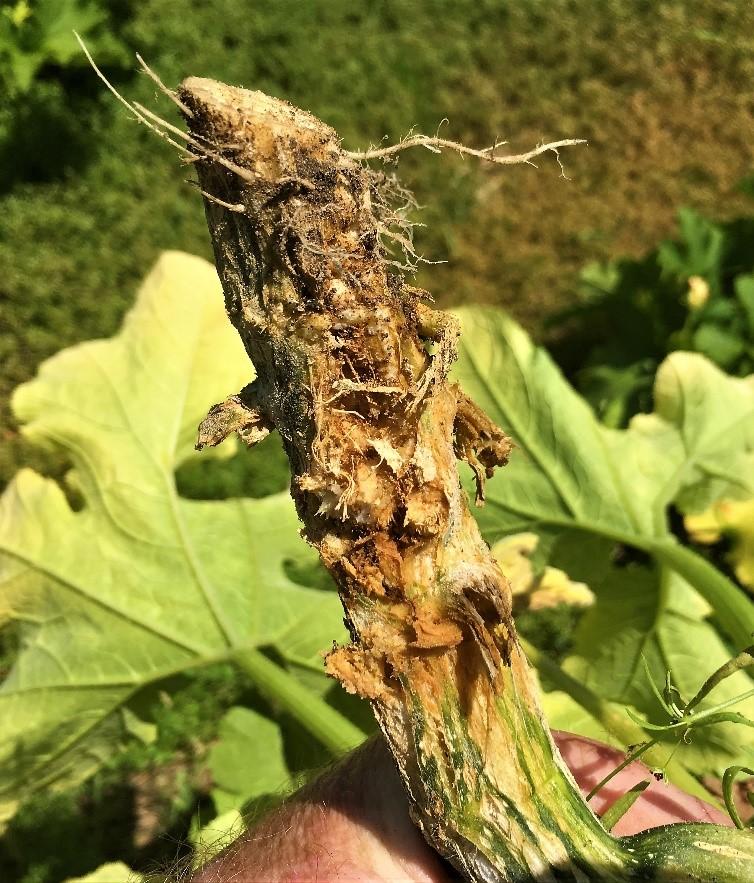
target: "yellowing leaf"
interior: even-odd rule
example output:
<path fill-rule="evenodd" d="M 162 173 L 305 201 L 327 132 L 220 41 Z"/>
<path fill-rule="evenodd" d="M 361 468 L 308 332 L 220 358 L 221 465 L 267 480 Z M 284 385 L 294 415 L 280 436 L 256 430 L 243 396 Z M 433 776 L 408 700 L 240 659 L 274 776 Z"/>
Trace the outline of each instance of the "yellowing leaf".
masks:
<path fill-rule="evenodd" d="M 680 352 L 669 355 L 658 370 L 654 388 L 655 415 L 637 417 L 637 426 L 644 422 L 654 434 L 660 426 L 676 429 L 680 446 L 673 455 L 677 488 L 670 487 L 675 476 L 669 475 L 664 490 L 683 512 L 698 512 L 717 500 L 730 497 L 745 498 L 754 494 L 754 375 L 744 378 L 730 377 L 701 355 Z"/>
<path fill-rule="evenodd" d="M 194 871 L 208 862 L 227 846 L 236 840 L 244 831 L 246 827 L 243 817 L 238 809 L 231 809 L 222 813 L 199 830 L 190 838 L 194 848 L 193 867 Z"/>
<path fill-rule="evenodd" d="M 718 501 L 708 510 L 697 515 L 688 515 L 685 520 L 686 528 L 694 541 L 704 544 L 712 544 L 719 541 L 724 535 L 730 538 L 731 545 L 728 557 L 740 582 L 748 588 L 754 590 L 754 499 L 742 501 Z"/>
<path fill-rule="evenodd" d="M 535 576 L 530 557 L 535 551 L 539 543 L 539 537 L 530 531 L 505 537 L 494 544 L 491 550 L 511 586 L 514 600 L 528 609 L 535 610 L 547 609 L 561 605 L 590 606 L 594 600 L 594 596 L 585 583 L 572 581 L 564 571 L 547 565 L 539 576 Z"/>
<path fill-rule="evenodd" d="M 511 435 L 517 446 L 509 464 L 488 482 L 487 506 L 479 512 L 479 521 L 491 541 L 512 533 L 577 528 L 644 546 L 643 539 L 670 539 L 665 508 L 674 501 L 686 510 L 702 508 L 702 501 L 720 498 L 734 486 L 741 493 L 754 485 L 754 378 L 730 378 L 702 356 L 688 353 L 672 353 L 659 369 L 655 385 L 656 413 L 635 417 L 626 431 L 610 430 L 600 424 L 585 401 L 570 387 L 545 351 L 536 347 L 520 327 L 499 310 L 468 308 L 456 312 L 463 326 L 456 375 L 466 393 L 473 397 L 486 413 Z"/>
<path fill-rule="evenodd" d="M 534 610 L 556 607 L 562 604 L 579 607 L 590 607 L 594 602 L 594 595 L 586 584 L 582 582 L 571 580 L 565 572 L 558 568 L 547 566 L 543 572 L 542 576 L 536 587 L 532 592 L 529 607 Z"/>
<path fill-rule="evenodd" d="M 145 878 L 141 875 L 131 870 L 128 866 L 121 862 L 115 862 L 104 864 L 86 876 L 74 878 L 70 878 L 64 883 L 141 883 Z"/>
<path fill-rule="evenodd" d="M 196 427 L 210 406 L 249 382 L 249 362 L 225 315 L 221 290 L 213 267 L 201 259 L 178 253 L 163 254 L 144 284 L 118 336 L 69 348 L 42 364 L 37 378 L 19 388 L 12 403 L 27 435 L 36 442 L 55 445 L 69 454 L 84 506 L 74 511 L 58 485 L 28 470 L 21 471 L 0 500 L 0 622 L 13 622 L 20 630 L 22 651 L 0 690 L 0 818 L 8 818 L 21 798 L 39 789 L 79 782 L 115 752 L 134 721 L 121 711 L 144 685 L 213 661 L 231 659 L 240 650 L 276 644 L 284 655 L 289 636 L 308 630 L 341 638 L 340 606 L 334 592 L 304 587 L 291 574 L 312 567 L 316 555 L 301 542 L 293 504 L 286 493 L 256 500 L 194 501 L 177 496 L 174 468 L 192 454 Z"/>
<path fill-rule="evenodd" d="M 520 327 L 498 310 L 470 308 L 457 311 L 463 329 L 456 375 L 464 389 L 516 442 L 511 461 L 487 483 L 487 505 L 477 516 L 488 543 L 535 532 L 549 549 L 548 563 L 591 588 L 597 599 L 576 629 L 574 649 L 565 667 L 604 700 L 632 706 L 651 718 L 659 710 L 642 668 L 642 655 L 646 655 L 655 682 L 662 684 L 670 668 L 687 699 L 698 689 L 705 677 L 728 658 L 729 647 L 707 618 L 711 606 L 735 646 L 745 647 L 754 628 L 754 604 L 705 562 L 679 546 L 668 525 L 668 509 L 671 504 L 692 512 L 726 495 L 752 493 L 754 477 L 754 378 L 731 378 L 698 354 L 674 353 L 659 368 L 655 383 L 655 413 L 636 416 L 625 431 L 607 429 L 565 380 L 546 352 L 536 347 Z M 748 731 L 727 724 L 695 734 L 693 743 L 678 754 L 693 772 L 718 771 L 752 753 Z M 751 688 L 751 676 L 741 673 L 721 684 L 712 700 L 721 701 Z M 616 546 L 642 551 L 647 562 L 616 566 L 613 556 Z M 750 700 L 738 710 L 751 716 L 754 703 Z M 525 578 L 527 565 L 517 562 Z"/>
<path fill-rule="evenodd" d="M 538 535 L 529 531 L 503 537 L 490 548 L 492 553 L 511 586 L 514 595 L 526 594 L 531 588 L 534 581 L 534 570 L 529 556 L 535 551 L 539 541 Z"/>

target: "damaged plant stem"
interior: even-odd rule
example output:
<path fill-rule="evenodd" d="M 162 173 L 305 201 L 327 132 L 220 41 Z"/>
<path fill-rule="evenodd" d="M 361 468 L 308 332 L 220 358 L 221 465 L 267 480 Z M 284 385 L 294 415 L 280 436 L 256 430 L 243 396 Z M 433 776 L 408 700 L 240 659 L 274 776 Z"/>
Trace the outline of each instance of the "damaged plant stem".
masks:
<path fill-rule="evenodd" d="M 127 106 L 164 138 L 180 148 L 197 169 L 227 310 L 257 371 L 254 382 L 213 409 L 200 428 L 198 447 L 215 444 L 234 431 L 251 445 L 276 428 L 292 465 L 291 489 L 307 540 L 316 548 L 338 587 L 353 642 L 328 654 L 326 669 L 349 690 L 369 699 L 405 784 L 413 819 L 433 847 L 471 881 L 750 880 L 754 840 L 748 833 L 698 824 L 672 826 L 621 839 L 613 838 L 588 808 L 554 746 L 539 705 L 537 685 L 515 633 L 509 586 L 480 534 L 459 481 L 456 459 L 468 461 L 476 477 L 478 503 L 484 500 L 484 478 L 508 459 L 512 443 L 447 376 L 459 331 L 453 318 L 426 306 L 427 293 L 410 287 L 393 266 L 383 242 L 392 237 L 414 258 L 409 227 L 391 207 L 385 179 L 360 161 L 387 151 L 348 154 L 333 129 L 283 100 L 193 77 L 173 96 L 189 124 L 188 136 L 140 107 Z M 526 163 L 558 142 L 517 158 Z M 502 159 L 491 150 L 475 152 L 493 163 Z"/>
<path fill-rule="evenodd" d="M 697 824 L 670 827 L 623 839 L 612 838 L 586 805 L 554 746 L 539 706 L 536 683 L 515 634 L 509 587 L 480 535 L 459 480 L 456 459 L 466 460 L 474 471 L 481 503 L 485 477 L 507 461 L 512 443 L 447 376 L 459 331 L 453 318 L 426 306 L 426 296 L 390 270 L 381 234 L 392 224 L 377 176 L 344 150 L 335 132 L 308 113 L 264 95 L 192 77 L 180 89 L 228 312 L 257 371 L 254 383 L 214 408 L 200 429 L 200 444 L 215 443 L 233 430 L 252 442 L 274 428 L 280 433 L 292 468 L 292 491 L 307 540 L 316 547 L 338 586 L 353 643 L 330 652 L 326 668 L 349 690 L 369 699 L 405 783 L 413 817 L 430 843 L 468 879 L 476 881 L 573 880 L 747 880 L 754 861 L 754 840 L 746 833 Z"/>

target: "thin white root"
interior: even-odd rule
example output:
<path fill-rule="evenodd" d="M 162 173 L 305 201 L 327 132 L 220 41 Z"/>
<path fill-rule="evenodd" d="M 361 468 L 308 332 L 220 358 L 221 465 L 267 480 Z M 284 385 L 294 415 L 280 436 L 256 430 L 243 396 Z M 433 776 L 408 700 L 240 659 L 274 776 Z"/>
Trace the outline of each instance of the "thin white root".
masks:
<path fill-rule="evenodd" d="M 206 191 L 200 188 L 200 193 L 208 200 L 230 211 L 243 214 L 245 211 L 245 206 L 241 203 L 230 203 L 225 201 L 218 197 L 213 195 Z"/>
<path fill-rule="evenodd" d="M 256 177 L 253 173 L 225 158 L 215 150 L 211 149 L 177 127 L 171 124 L 137 102 L 131 103 L 118 92 L 95 63 L 89 51 L 78 33 L 73 32 L 86 57 L 96 74 L 118 101 L 125 106 L 136 119 L 179 151 L 185 160 L 191 162 L 201 159 L 211 159 L 248 182 L 254 182 Z M 173 139 L 167 132 L 175 134 L 189 144 L 199 155 L 198 157 L 186 147 Z"/>
<path fill-rule="evenodd" d="M 480 150 L 471 148 L 457 142 L 442 138 L 422 135 L 411 135 L 398 143 L 387 147 L 371 149 L 366 151 L 344 151 L 346 155 L 355 160 L 362 161 L 374 159 L 387 159 L 407 149 L 419 146 L 424 147 L 432 152 L 439 153 L 443 147 L 463 155 L 469 155 L 498 165 L 531 164 L 534 158 L 548 151 L 555 152 L 560 165 L 558 150 L 563 147 L 587 143 L 584 139 L 565 139 L 540 145 L 526 153 L 513 155 L 495 155 L 495 150 L 507 142 L 497 141 L 489 147 Z"/>
<path fill-rule="evenodd" d="M 118 92 L 95 63 L 88 49 L 78 33 L 74 31 L 74 35 L 91 66 L 99 78 L 120 103 L 124 105 L 136 118 L 140 122 L 160 137 L 165 140 L 185 155 L 192 156 L 186 147 L 175 141 L 164 131 L 153 124 Z"/>
<path fill-rule="evenodd" d="M 193 118 L 193 113 L 177 96 L 175 92 L 167 87 L 158 76 L 146 63 L 137 51 L 136 57 L 142 69 L 153 81 L 162 93 L 168 97 L 188 118 Z"/>
<path fill-rule="evenodd" d="M 203 144 L 199 141 L 163 119 L 138 102 L 133 102 L 132 110 L 163 127 L 168 131 L 182 138 L 198 152 L 201 158 L 215 161 L 248 182 L 255 182 L 257 175 L 239 166 Z"/>

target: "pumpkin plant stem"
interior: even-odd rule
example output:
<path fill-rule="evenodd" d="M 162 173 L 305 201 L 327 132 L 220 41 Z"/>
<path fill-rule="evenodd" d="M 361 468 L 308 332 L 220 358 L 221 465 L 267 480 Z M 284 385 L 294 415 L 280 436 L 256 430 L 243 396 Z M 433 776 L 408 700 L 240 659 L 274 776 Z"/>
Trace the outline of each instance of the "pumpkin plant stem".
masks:
<path fill-rule="evenodd" d="M 307 541 L 316 548 L 337 585 L 352 641 L 327 655 L 326 669 L 349 690 L 369 699 L 405 786 L 413 818 L 428 841 L 468 880 L 480 883 L 552 881 L 750 881 L 754 840 L 745 832 L 705 825 L 674 826 L 627 838 L 613 838 L 589 809 L 555 747 L 540 708 L 537 683 L 520 644 L 512 617 L 510 588 L 480 534 L 459 481 L 456 459 L 465 459 L 476 473 L 478 500 L 484 500 L 484 478 L 506 462 L 512 443 L 448 377 L 459 331 L 455 319 L 429 307 L 427 294 L 407 284 L 385 247 L 385 236 L 412 252 L 390 178 L 373 172 L 343 150 L 337 134 L 316 118 L 276 98 L 192 77 L 178 91 L 190 131 L 184 138 L 195 160 L 227 309 L 256 370 L 256 381 L 213 408 L 200 429 L 199 444 L 215 444 L 234 431 L 251 444 L 276 428 L 291 464 L 291 490 Z M 259 683 L 283 692 L 291 709 L 301 696 L 268 659 L 253 654 L 242 662 Z M 320 707 L 307 717 L 331 743 L 346 746 L 350 738 Z"/>

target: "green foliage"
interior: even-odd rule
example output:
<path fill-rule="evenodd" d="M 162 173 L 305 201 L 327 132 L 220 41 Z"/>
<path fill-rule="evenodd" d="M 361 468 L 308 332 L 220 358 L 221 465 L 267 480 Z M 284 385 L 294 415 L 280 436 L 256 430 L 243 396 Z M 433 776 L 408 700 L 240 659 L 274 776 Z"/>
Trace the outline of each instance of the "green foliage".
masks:
<path fill-rule="evenodd" d="M 660 366 L 654 385 L 655 412 L 636 416 L 626 431 L 611 430 L 600 424 L 589 407 L 567 383 L 543 349 L 535 348 L 520 327 L 497 311 L 459 310 L 463 331 L 456 377 L 491 417 L 511 434 L 518 447 L 509 465 L 488 483 L 486 506 L 478 516 L 487 541 L 524 531 L 536 531 L 550 552 L 550 563 L 589 585 L 598 600 L 578 624 L 565 669 L 604 700 L 629 706 L 651 717 L 658 703 L 645 678 L 640 659 L 645 654 L 657 681 L 672 669 L 685 696 L 695 694 L 700 673 L 722 664 L 730 655 L 724 639 L 743 647 L 754 629 L 754 605 L 715 569 L 678 544 L 669 527 L 669 506 L 698 511 L 719 497 L 751 493 L 754 476 L 754 379 L 729 378 L 700 354 L 674 353 Z M 680 757 L 693 773 L 721 772 L 730 761 L 751 752 L 750 741 L 732 726 L 724 725 L 698 735 Z M 717 702 L 745 692 L 750 675 L 740 672 L 717 688 Z M 616 547 L 635 551 L 616 560 Z M 751 701 L 741 709 L 751 715 Z"/>
<path fill-rule="evenodd" d="M 271 434 L 250 451 L 237 444 L 235 453 L 223 458 L 213 457 L 193 457 L 181 464 L 176 471 L 175 477 L 178 494 L 189 499 L 226 499 L 230 497 L 241 497 L 260 498 L 287 490 L 291 478 L 287 459 L 278 438 Z"/>
<path fill-rule="evenodd" d="M 679 212 L 680 239 L 662 242 L 655 250 L 640 260 L 625 259 L 588 267 L 581 275 L 582 304 L 553 320 L 571 319 L 567 347 L 573 351 L 580 348 L 578 365 L 569 365 L 578 387 L 607 426 L 623 426 L 634 413 L 651 408 L 652 380 L 660 362 L 675 349 L 700 352 L 728 372 L 742 377 L 754 370 L 754 265 L 750 251 L 754 228 L 754 219 L 743 219 L 716 225 L 688 208 Z"/>
<path fill-rule="evenodd" d="M 103 24 L 107 21 L 107 14 L 97 0 L 4 0 L 0 6 L 0 83 L 7 94 L 24 94 L 28 92 L 41 69 L 47 64 L 58 67 L 83 66 L 82 57 L 73 33 L 74 29 L 90 41 L 101 33 Z M 98 47 L 109 62 L 123 60 L 123 49 L 114 39 L 97 40 Z"/>
<path fill-rule="evenodd" d="M 210 751 L 208 763 L 215 785 L 212 795 L 218 815 L 243 807 L 248 801 L 271 795 L 283 794 L 290 788 L 290 775 L 285 758 L 283 741 L 279 726 L 275 722 L 251 709 L 242 707 L 236 707 L 229 710 L 220 723 L 217 742 Z"/>
<path fill-rule="evenodd" d="M 250 701 L 250 682 L 231 664 L 219 664 L 198 669 L 145 689 L 132 704 L 134 712 L 144 718 L 142 722 L 154 728 L 154 737 L 145 740 L 132 730 L 128 735 L 122 751 L 116 753 L 107 760 L 105 771 L 125 774 L 136 770 L 153 769 L 170 763 L 183 753 L 198 763 L 203 762 L 204 751 L 217 737 L 218 722 L 229 708 L 239 701 Z"/>
<path fill-rule="evenodd" d="M 516 626 L 520 635 L 532 641 L 552 659 L 559 662 L 565 657 L 572 647 L 572 637 L 576 626 L 583 614 L 582 609 L 566 604 L 562 604 L 549 609 L 535 611 L 523 610 L 516 617 Z"/>
<path fill-rule="evenodd" d="M 508 306 L 536 332 L 547 315 L 570 300 L 576 274 L 586 261 L 644 252 L 669 231 L 675 206 L 688 203 L 712 216 L 744 211 L 745 197 L 728 191 L 750 165 L 748 96 L 740 85 L 754 80 L 754 61 L 745 35 L 754 27 L 754 6 L 747 0 L 653 3 L 481 0 L 352 2 L 348 0 L 217 0 L 203 4 L 187 0 L 108 0 L 108 20 L 85 38 L 119 90 L 165 115 L 173 109 L 146 77 L 136 75 L 132 52 L 137 49 L 170 87 L 189 74 L 217 77 L 297 101 L 339 128 L 350 148 L 402 137 L 413 125 L 431 134 L 446 115 L 451 123 L 442 132 L 478 147 L 504 136 L 514 151 L 551 137 L 587 137 L 590 147 L 563 156 L 571 182 L 560 179 L 556 162 L 490 174 L 459 158 L 433 157 L 422 151 L 401 158 L 400 173 L 424 206 L 417 248 L 430 259 L 450 261 L 431 268 L 433 294 L 447 302 L 490 302 Z M 141 273 L 166 248 L 210 256 L 199 198 L 170 154 L 124 112 L 77 56 L 74 67 L 45 66 L 22 101 L 0 102 L 0 359 L 5 367 L 0 382 L 0 485 L 8 482 L 22 462 L 59 475 L 64 465 L 24 443 L 15 429 L 7 403 L 11 389 L 33 375 L 40 361 L 73 342 L 110 335 L 117 329 Z M 108 32 L 130 51 L 122 62 L 103 44 Z M 47 0 L 50 7 L 68 8 L 61 0 Z"/>
<path fill-rule="evenodd" d="M 57 883 L 68 876 L 79 876 L 116 856 L 131 866 L 150 869 L 169 866 L 177 859 L 176 843 L 183 844 L 196 817 L 214 815 L 207 791 L 205 767 L 207 748 L 217 740 L 218 724 L 227 710 L 240 702 L 260 706 L 251 682 L 231 665 L 215 665 L 157 684 L 138 698 L 137 712 L 155 723 L 157 737 L 148 744 L 130 737 L 121 752 L 114 748 L 101 771 L 82 785 L 59 792 L 43 791 L 27 797 L 0 840 L 0 879 L 29 883 Z M 187 845 L 178 848 L 185 853 Z"/>
<path fill-rule="evenodd" d="M 6 724 L 0 737 L 0 783 L 5 817 L 11 816 L 23 794 L 60 791 L 104 766 L 112 771 L 164 764 L 189 741 L 212 745 L 205 761 L 211 776 L 214 809 L 231 822 L 274 801 L 305 773 L 361 737 L 365 711 L 324 678 L 318 654 L 333 638 L 342 639 L 339 603 L 321 569 L 298 536 L 296 516 L 287 494 L 237 499 L 185 499 L 178 494 L 173 474 L 192 459 L 194 429 L 209 405 L 249 382 L 248 361 L 224 314 L 219 284 L 209 263 L 173 252 L 159 259 L 118 336 L 69 348 L 43 365 L 37 378 L 19 388 L 13 402 L 30 440 L 59 448 L 72 464 L 65 481 L 75 506 L 56 483 L 24 469 L 0 500 L 0 574 L 4 582 L 2 616 L 19 639 L 18 657 L 0 689 L 0 709 Z M 518 448 L 510 464 L 490 481 L 480 521 L 488 541 L 527 530 L 539 534 L 542 560 L 589 584 L 598 601 L 578 622 L 570 645 L 548 638 L 569 673 L 610 706 L 626 706 L 650 721 L 662 707 L 639 666 L 643 655 L 658 681 L 671 669 L 683 697 L 697 693 L 699 674 L 728 658 L 727 637 L 736 642 L 754 628 L 754 605 L 724 576 L 677 542 L 668 525 L 669 506 L 695 512 L 725 495 L 750 493 L 754 455 L 754 382 L 727 376 L 700 354 L 674 353 L 661 365 L 654 383 L 655 412 L 637 416 L 624 432 L 603 427 L 549 359 L 513 321 L 497 310 L 465 309 L 457 375 L 467 392 L 513 436 Z M 704 729 L 678 754 L 684 770 L 699 775 L 751 760 L 751 746 L 730 723 Z M 546 702 L 552 723 L 591 734 L 600 730 L 556 692 Z M 724 702 L 752 687 L 749 675 L 740 670 L 714 689 L 713 702 Z M 26 880 L 49 881 L 60 863 L 46 858 Z M 178 714 L 164 698 L 192 680 Z M 243 690 L 220 662 L 231 664 L 254 690 Z M 202 843 L 199 828 L 208 834 L 206 809 L 197 815 L 195 842 Z M 184 812 L 195 798 L 190 787 L 180 805 Z M 672 748 L 672 733 L 657 735 Z M 739 709 L 751 717 L 752 699 Z"/>
<path fill-rule="evenodd" d="M 127 783 L 115 784 L 111 778 L 106 787 L 97 788 L 95 782 L 71 792 L 50 794 L 30 800 L 12 822 L 0 845 L 0 868 L 2 879 L 19 883 L 57 883 L 71 876 L 84 875 L 112 856 L 121 856 L 131 851 L 130 837 L 134 814 L 133 795 Z M 172 861 L 172 849 L 162 857 L 164 861 Z M 166 820 L 165 830 L 170 827 Z"/>
<path fill-rule="evenodd" d="M 627 708 L 628 716 L 649 735 L 640 743 L 631 746 L 620 763 L 593 787 L 586 796 L 587 802 L 607 785 L 618 773 L 640 758 L 649 759 L 649 753 L 657 747 L 661 733 L 676 738 L 676 748 L 682 743 L 691 744 L 701 728 L 712 727 L 716 728 L 722 723 L 729 723 L 754 729 L 754 722 L 739 711 L 730 711 L 734 706 L 739 707 L 754 695 L 751 681 L 741 680 L 741 686 L 746 692 L 721 698 L 718 688 L 721 682 L 754 664 L 754 646 L 749 646 L 732 658 L 728 659 L 711 674 L 697 691 L 686 699 L 672 671 L 667 668 L 663 687 L 655 683 L 645 657 L 641 655 L 648 685 L 667 719 L 661 723 L 644 721 Z M 734 765 L 726 769 L 722 776 L 722 787 L 725 803 L 732 820 L 739 828 L 743 827 L 732 801 L 732 781 L 738 771 L 754 774 L 749 768 Z M 609 808 L 601 818 L 609 831 L 635 800 L 630 790 Z M 714 690 L 719 701 L 705 703 L 706 707 L 702 708 L 702 703 Z M 665 770 L 661 769 L 653 772 L 663 776 Z"/>
<path fill-rule="evenodd" d="M 79 511 L 72 510 L 59 486 L 26 469 L 18 475 L 1 500 L 0 517 L 3 620 L 20 623 L 21 652 L 0 691 L 4 727 L 0 739 L 2 812 L 7 818 L 22 795 L 39 788 L 75 783 L 93 772 L 133 730 L 133 722 L 124 709 L 150 684 L 260 646 L 277 646 L 285 657 L 306 664 L 321 646 L 311 647 L 303 637 L 322 621 L 337 625 L 339 605 L 335 593 L 299 585 L 286 572 L 287 561 L 307 563 L 314 556 L 298 538 L 296 514 L 286 493 L 258 500 L 188 501 L 177 496 L 173 476 L 174 467 L 193 454 L 194 429 L 209 406 L 248 381 L 248 360 L 225 315 L 214 269 L 198 258 L 167 253 L 147 280 L 119 336 L 71 348 L 45 364 L 36 380 L 18 389 L 13 404 L 30 437 L 39 443 L 58 445 L 74 462 L 67 479 L 83 501 Z"/>

